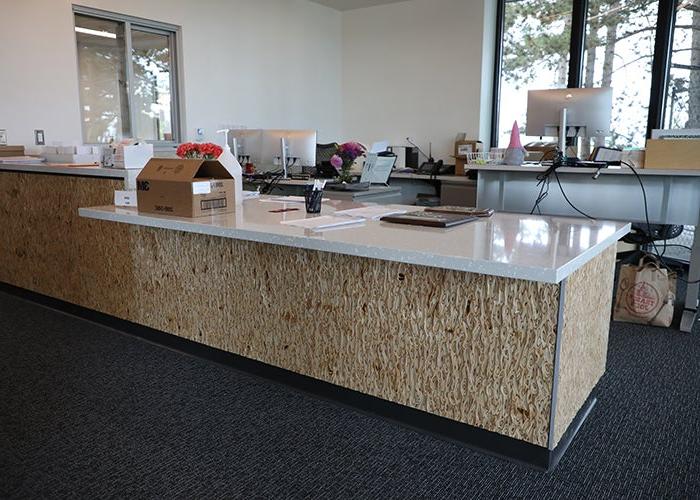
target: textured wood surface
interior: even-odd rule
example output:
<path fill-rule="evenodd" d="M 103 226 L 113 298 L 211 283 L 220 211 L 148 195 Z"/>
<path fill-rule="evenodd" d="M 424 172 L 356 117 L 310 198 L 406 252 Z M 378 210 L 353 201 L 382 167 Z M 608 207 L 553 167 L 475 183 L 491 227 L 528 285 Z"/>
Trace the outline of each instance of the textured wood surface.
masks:
<path fill-rule="evenodd" d="M 129 250 L 126 227 L 112 226 L 109 239 L 99 237 L 95 232 L 95 223 L 78 216 L 78 207 L 113 204 L 114 189 L 122 189 L 123 180 L 11 172 L 0 172 L 0 277 L 0 281 L 56 298 L 88 307 L 95 303 L 109 301 L 109 283 L 114 282 L 114 272 L 120 272 L 131 267 L 130 258 L 128 266 L 111 266 L 108 256 Z M 100 285 L 86 287 L 86 279 Z"/>
<path fill-rule="evenodd" d="M 612 246 L 596 258 L 570 276 L 566 285 L 562 335 L 560 349 L 558 390 L 554 426 L 554 443 L 555 447 L 605 371 L 607 357 L 608 339 L 612 301 L 616 247 Z"/>
<path fill-rule="evenodd" d="M 131 254 L 138 268 L 130 282 L 114 284 L 134 290 L 137 298 L 126 319 L 228 351 L 369 394 L 544 446 L 547 441 L 559 286 L 471 274 L 151 228 L 135 228 Z"/>

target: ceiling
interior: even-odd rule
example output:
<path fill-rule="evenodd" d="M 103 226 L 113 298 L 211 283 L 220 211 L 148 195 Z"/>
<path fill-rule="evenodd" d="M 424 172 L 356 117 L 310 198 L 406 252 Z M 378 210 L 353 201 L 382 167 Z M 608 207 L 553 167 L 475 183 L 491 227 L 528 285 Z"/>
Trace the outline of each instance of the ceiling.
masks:
<path fill-rule="evenodd" d="M 362 8 L 379 5 L 394 3 L 407 0 L 311 0 L 317 3 L 342 11 L 344 11 Z"/>

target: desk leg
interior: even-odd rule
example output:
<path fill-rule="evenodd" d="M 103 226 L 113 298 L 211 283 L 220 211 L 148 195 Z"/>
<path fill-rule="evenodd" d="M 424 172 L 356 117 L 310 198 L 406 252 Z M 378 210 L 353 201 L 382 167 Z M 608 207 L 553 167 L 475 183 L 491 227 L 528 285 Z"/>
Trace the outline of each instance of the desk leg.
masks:
<path fill-rule="evenodd" d="M 698 297 L 700 290 L 700 284 L 689 284 L 687 288 L 685 307 L 681 324 L 681 331 L 686 332 L 693 330 L 693 323 L 700 321 L 700 317 L 696 319 L 696 315 L 698 307 Z M 700 280 L 700 224 L 695 229 L 695 235 L 691 253 L 690 262 L 689 281 L 695 281 Z M 695 331 L 699 331 L 700 325 L 695 325 Z"/>

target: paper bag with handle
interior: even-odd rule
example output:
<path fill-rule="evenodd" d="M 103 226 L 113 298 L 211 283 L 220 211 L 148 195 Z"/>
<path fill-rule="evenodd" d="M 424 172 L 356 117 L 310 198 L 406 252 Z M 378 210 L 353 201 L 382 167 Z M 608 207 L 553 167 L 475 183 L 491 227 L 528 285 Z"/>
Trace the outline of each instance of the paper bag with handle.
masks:
<path fill-rule="evenodd" d="M 645 257 L 640 262 L 638 266 L 626 265 L 621 268 L 617 290 L 614 312 L 614 320 L 626 322 L 666 327 L 670 326 L 673 319 L 676 294 L 676 275 L 660 267 L 657 261 Z"/>

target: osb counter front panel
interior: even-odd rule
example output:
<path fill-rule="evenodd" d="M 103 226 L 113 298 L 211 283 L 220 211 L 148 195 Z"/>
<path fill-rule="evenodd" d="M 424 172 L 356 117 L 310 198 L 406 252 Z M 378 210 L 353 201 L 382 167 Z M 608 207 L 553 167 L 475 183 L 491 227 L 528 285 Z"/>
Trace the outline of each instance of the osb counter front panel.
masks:
<path fill-rule="evenodd" d="M 429 268 L 166 230 L 133 227 L 132 254 L 137 272 L 123 274 L 134 279 L 114 284 L 137 294 L 128 320 L 293 371 L 539 445 L 547 446 L 559 286 Z M 106 238 L 115 224 L 104 222 Z"/>
<path fill-rule="evenodd" d="M 108 204 L 121 180 L 0 172 L 0 280 L 27 289 L 342 386 L 542 446 L 547 446 L 549 427 L 559 293 L 558 285 L 529 282 L 165 230 L 144 228 L 79 218 L 77 207 Z M 605 368 L 607 315 L 599 313 L 610 309 L 613 249 L 572 275 L 567 286 L 555 427 L 557 441 Z M 595 317 L 591 327 L 579 327 Z"/>
<path fill-rule="evenodd" d="M 117 297 L 108 285 L 116 281 L 116 275 L 132 268 L 127 226 L 112 225 L 109 238 L 97 237 L 94 221 L 79 217 L 78 207 L 114 202 L 114 189 L 123 189 L 123 181 L 114 179 L 1 171 L 0 176 L 0 281 L 55 298 L 88 307 L 100 304 L 128 302 L 128 297 Z M 85 278 L 100 285 L 86 288 Z M 116 256 L 117 264 L 111 265 Z"/>
<path fill-rule="evenodd" d="M 559 357 L 559 376 L 554 431 L 554 445 L 558 444 L 564 433 L 604 373 L 606 366 L 610 317 L 612 303 L 616 247 L 614 246 L 605 251 L 601 256 L 590 262 L 575 273 L 567 280 L 566 287 L 562 334 Z"/>

